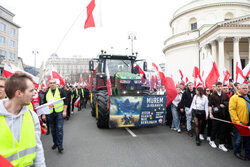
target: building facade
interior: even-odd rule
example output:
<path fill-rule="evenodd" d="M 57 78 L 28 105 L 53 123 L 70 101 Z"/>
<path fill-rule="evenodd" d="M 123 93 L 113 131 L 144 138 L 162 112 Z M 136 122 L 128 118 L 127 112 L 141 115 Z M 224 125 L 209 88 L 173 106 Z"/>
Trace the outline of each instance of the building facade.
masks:
<path fill-rule="evenodd" d="M 46 62 L 43 62 L 40 68 L 40 72 L 39 79 L 40 77 L 40 82 L 45 81 L 43 80 L 47 81 L 52 69 L 55 68 L 57 71 L 63 78 L 67 83 L 71 83 L 72 84 L 76 82 L 79 82 L 80 78 L 80 75 L 82 75 L 83 82 L 84 81 L 88 78 L 89 74 L 89 58 L 82 58 L 79 56 L 75 56 L 72 58 L 61 58 L 57 55 L 56 54 L 52 54 Z"/>
<path fill-rule="evenodd" d="M 18 58 L 18 34 L 20 26 L 13 22 L 13 18 L 15 15 L 0 5 L 0 68 L 2 73 L 3 68 L 5 63 L 10 64 L 17 66 L 19 65 Z"/>
<path fill-rule="evenodd" d="M 235 75 L 236 57 L 240 55 L 243 69 L 249 62 L 250 58 L 250 54 L 249 50 L 250 46 L 250 0 L 196 0 L 184 5 L 175 12 L 170 22 L 170 26 L 172 30 L 172 36 L 165 40 L 163 49 L 168 67 L 173 74 L 175 80 L 179 80 L 180 76 L 178 70 L 181 69 L 190 79 L 192 76 L 194 66 L 199 67 L 201 74 L 203 70 L 208 56 L 211 54 L 215 61 L 221 76 L 224 68 L 228 69 L 234 79 Z"/>

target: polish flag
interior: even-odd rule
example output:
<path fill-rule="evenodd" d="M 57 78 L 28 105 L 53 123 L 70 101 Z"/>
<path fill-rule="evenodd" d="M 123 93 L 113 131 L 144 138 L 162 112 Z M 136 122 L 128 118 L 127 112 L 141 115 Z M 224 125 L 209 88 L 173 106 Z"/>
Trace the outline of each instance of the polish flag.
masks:
<path fill-rule="evenodd" d="M 183 75 L 182 69 L 181 71 L 179 68 L 180 76 L 181 74 L 181 79 L 184 83 L 184 86 L 188 81 L 188 77 Z"/>
<path fill-rule="evenodd" d="M 246 78 L 249 74 L 250 76 L 250 63 L 248 63 L 248 64 L 243 70 L 243 74 L 245 77 Z"/>
<path fill-rule="evenodd" d="M 41 80 L 37 77 L 25 71 L 24 71 L 21 69 L 11 64 L 11 67 L 14 72 L 15 73 L 20 72 L 25 74 L 31 77 L 33 81 L 35 88 L 38 88 L 39 86 L 39 80 Z"/>
<path fill-rule="evenodd" d="M 84 29 L 86 29 L 90 27 L 100 27 L 102 26 L 101 11 L 101 5 L 100 0 L 91 0 L 88 5 L 87 8 L 87 18 L 85 22 Z"/>
<path fill-rule="evenodd" d="M 152 66 L 155 67 L 156 71 L 159 71 L 159 69 L 157 65 L 153 62 L 152 61 Z"/>
<path fill-rule="evenodd" d="M 44 80 L 41 85 L 41 89 L 42 87 L 46 87 L 47 89 L 48 86 L 45 80 Z"/>
<path fill-rule="evenodd" d="M 237 82 L 241 84 L 243 84 L 245 80 L 245 76 L 244 76 L 241 63 L 239 54 L 236 59 L 236 82 Z"/>
<path fill-rule="evenodd" d="M 82 74 L 80 75 L 80 79 L 79 83 L 82 83 Z"/>
<path fill-rule="evenodd" d="M 195 66 L 193 71 L 194 83 L 194 87 L 196 88 L 201 85 L 203 85 L 203 84 L 200 74 L 198 67 Z"/>
<path fill-rule="evenodd" d="M 205 86 L 209 88 L 210 89 L 212 89 L 212 85 L 216 83 L 218 80 L 220 76 L 219 73 L 218 69 L 215 62 L 210 54 L 209 54 L 207 58 L 206 63 L 204 68 L 204 72 L 203 79 L 205 83 Z"/>
<path fill-rule="evenodd" d="M 168 70 L 166 65 L 165 68 L 165 73 L 166 77 L 164 83 L 165 89 L 166 87 L 167 99 L 167 106 L 169 106 L 175 98 L 177 96 L 177 92 L 174 81 L 172 77 L 170 72 Z"/>
<path fill-rule="evenodd" d="M 223 84 L 228 84 L 226 85 L 230 84 L 228 82 L 230 78 L 231 75 L 228 70 L 224 67 L 223 73 L 224 77 L 223 80 Z"/>
<path fill-rule="evenodd" d="M 157 84 L 160 84 L 163 85 L 165 81 L 165 77 L 166 79 L 164 72 L 162 72 L 158 66 L 157 67 L 156 63 L 152 62 L 152 66 L 156 69 L 156 79 L 155 77 Z M 158 82 L 158 78 L 161 79 L 161 82 L 159 83 Z"/>
<path fill-rule="evenodd" d="M 78 107 L 80 103 L 80 97 L 78 97 L 74 104 L 75 107 Z"/>
<path fill-rule="evenodd" d="M 58 72 L 57 73 L 56 69 L 53 68 L 50 75 L 49 74 L 49 78 L 48 81 L 52 79 L 54 79 L 59 80 L 60 84 L 61 85 L 65 85 L 65 82 Z"/>
<path fill-rule="evenodd" d="M 7 78 L 12 75 L 14 74 L 14 73 L 13 69 L 8 65 L 6 64 L 4 65 L 3 76 Z"/>

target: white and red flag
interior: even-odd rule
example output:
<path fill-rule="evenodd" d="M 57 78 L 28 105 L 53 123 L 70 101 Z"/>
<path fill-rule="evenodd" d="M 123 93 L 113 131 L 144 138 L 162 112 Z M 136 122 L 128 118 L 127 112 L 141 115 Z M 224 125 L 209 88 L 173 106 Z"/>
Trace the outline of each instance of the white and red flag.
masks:
<path fill-rule="evenodd" d="M 203 83 L 200 75 L 199 68 L 195 66 L 193 71 L 194 83 L 194 87 L 197 88 L 199 86 L 203 86 Z"/>
<path fill-rule="evenodd" d="M 244 76 L 241 63 L 239 54 L 236 59 L 236 82 L 237 82 L 241 84 L 243 84 L 245 80 L 245 76 Z"/>
<path fill-rule="evenodd" d="M 218 80 L 220 76 L 217 66 L 211 55 L 210 54 L 207 56 L 206 65 L 205 63 L 203 78 L 205 86 L 209 88 L 210 89 L 212 89 L 212 85 L 216 83 Z"/>
<path fill-rule="evenodd" d="M 78 107 L 80 103 L 80 95 L 75 102 L 74 105 L 76 107 Z"/>
<path fill-rule="evenodd" d="M 224 67 L 223 74 L 223 85 L 226 84 L 228 85 L 229 84 L 228 80 L 229 81 L 231 75 L 229 71 Z"/>
<path fill-rule="evenodd" d="M 184 75 L 181 69 L 179 69 L 179 72 L 181 76 L 182 83 L 184 83 L 184 86 L 187 82 L 188 84 L 188 77 Z"/>
<path fill-rule="evenodd" d="M 100 27 L 102 26 L 101 9 L 101 0 L 91 0 L 88 5 L 87 8 L 87 18 L 85 22 L 84 29 L 91 27 Z"/>
<path fill-rule="evenodd" d="M 14 74 L 14 72 L 12 68 L 7 64 L 4 65 L 3 76 L 7 78 L 12 75 Z"/>
<path fill-rule="evenodd" d="M 243 70 L 243 74 L 245 77 L 246 78 L 249 74 L 250 76 L 250 63 L 247 64 L 249 65 L 245 66 L 245 68 Z"/>
<path fill-rule="evenodd" d="M 80 74 L 80 80 L 79 82 L 81 85 L 82 81 L 82 74 Z"/>
<path fill-rule="evenodd" d="M 45 80 L 44 80 L 41 85 L 41 89 L 42 87 L 46 87 L 47 89 L 48 85 Z"/>
<path fill-rule="evenodd" d="M 53 68 L 50 75 L 49 74 L 49 78 L 48 81 L 52 79 L 59 80 L 60 85 L 65 85 L 65 82 L 58 72 L 57 73 L 56 69 Z"/>
<path fill-rule="evenodd" d="M 110 76 L 108 67 L 106 64 L 106 70 L 107 78 L 106 83 L 107 81 L 107 86 L 108 96 L 112 95 L 112 88 Z M 108 103 L 107 108 L 109 111 L 109 96 L 108 99 Z"/>

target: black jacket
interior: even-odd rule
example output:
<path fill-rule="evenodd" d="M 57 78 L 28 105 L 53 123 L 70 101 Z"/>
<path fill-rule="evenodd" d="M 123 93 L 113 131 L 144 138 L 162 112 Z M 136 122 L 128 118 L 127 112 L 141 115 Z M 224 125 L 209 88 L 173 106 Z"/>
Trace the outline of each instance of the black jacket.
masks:
<path fill-rule="evenodd" d="M 179 108 L 183 108 L 184 109 L 186 107 L 190 108 L 194 95 L 195 97 L 196 91 L 194 87 L 193 91 L 188 90 L 190 89 L 185 89 L 187 90 L 183 93 L 182 98 L 179 104 Z"/>

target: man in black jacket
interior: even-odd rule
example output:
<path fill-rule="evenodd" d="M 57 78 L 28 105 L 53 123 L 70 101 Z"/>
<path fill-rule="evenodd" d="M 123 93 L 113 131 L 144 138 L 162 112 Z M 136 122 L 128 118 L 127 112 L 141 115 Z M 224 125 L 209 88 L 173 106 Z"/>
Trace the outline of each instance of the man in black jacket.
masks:
<path fill-rule="evenodd" d="M 186 125 L 189 136 L 191 137 L 193 136 L 191 128 L 191 118 L 192 118 L 190 114 L 189 116 L 189 112 L 190 108 L 193 98 L 195 95 L 196 94 L 194 86 L 192 82 L 190 82 L 189 81 L 187 90 L 183 93 L 181 101 L 179 105 L 181 113 L 182 111 L 182 114 L 185 110 L 186 118 Z"/>

